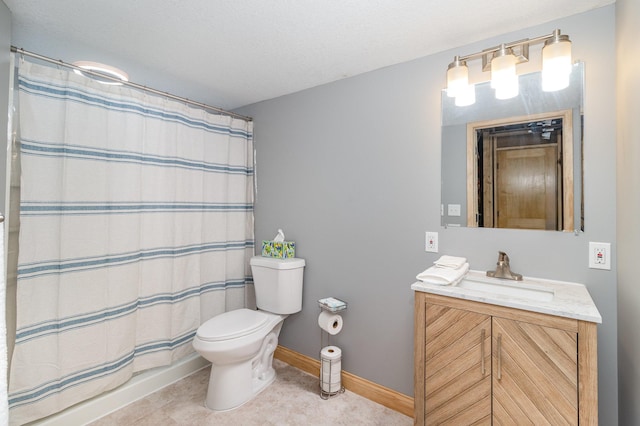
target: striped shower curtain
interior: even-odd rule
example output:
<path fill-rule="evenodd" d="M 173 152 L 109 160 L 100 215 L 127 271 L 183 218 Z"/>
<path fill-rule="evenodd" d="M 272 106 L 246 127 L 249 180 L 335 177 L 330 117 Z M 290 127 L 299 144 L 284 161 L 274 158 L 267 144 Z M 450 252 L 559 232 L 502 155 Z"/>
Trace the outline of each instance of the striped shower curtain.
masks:
<path fill-rule="evenodd" d="M 11 366 L 9 396 L 11 424 L 20 424 L 48 415 L 125 383 L 134 372 L 170 363 L 192 352 L 191 342 L 199 324 L 215 315 L 245 306 L 245 287 L 250 280 L 249 260 L 253 253 L 253 149 L 252 122 L 213 114 L 122 86 L 105 85 L 65 70 L 24 62 L 19 70 L 19 113 L 22 162 L 16 344 Z"/>

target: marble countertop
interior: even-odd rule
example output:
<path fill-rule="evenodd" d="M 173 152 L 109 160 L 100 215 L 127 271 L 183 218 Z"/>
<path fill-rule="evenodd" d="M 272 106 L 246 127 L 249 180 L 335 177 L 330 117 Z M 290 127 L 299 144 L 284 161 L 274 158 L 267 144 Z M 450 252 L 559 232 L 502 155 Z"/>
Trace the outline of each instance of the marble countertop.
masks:
<path fill-rule="evenodd" d="M 410 286 L 413 290 L 514 308 L 592 322 L 597 323 L 602 323 L 602 318 L 587 289 L 583 284 L 527 277 L 524 277 L 523 281 L 512 281 L 487 277 L 485 272 L 472 270 L 466 276 L 463 281 L 469 281 L 480 283 L 477 288 L 463 288 L 465 282 L 454 286 L 435 285 L 419 281 Z M 536 300 L 518 292 L 519 285 L 525 290 L 534 289 L 532 293 L 549 294 L 550 300 Z M 510 287 L 506 289 L 516 291 L 498 292 L 490 289 L 492 285 Z M 483 291 L 483 284 L 488 284 Z"/>

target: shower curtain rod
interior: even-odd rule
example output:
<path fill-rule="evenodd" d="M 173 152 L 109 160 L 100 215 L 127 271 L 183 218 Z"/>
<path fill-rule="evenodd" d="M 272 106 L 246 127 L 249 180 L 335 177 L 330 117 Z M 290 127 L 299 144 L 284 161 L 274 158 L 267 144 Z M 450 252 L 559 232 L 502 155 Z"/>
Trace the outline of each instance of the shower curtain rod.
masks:
<path fill-rule="evenodd" d="M 75 65 L 41 55 L 13 46 L 11 46 L 11 52 L 17 53 L 37 59 L 76 70 L 80 71 L 84 74 L 87 74 L 102 78 L 108 79 L 122 84 L 128 86 L 165 97 L 205 109 L 213 111 L 220 114 L 242 119 L 249 121 L 254 121 L 251 117 L 245 116 L 212 106 L 175 95 L 135 83 L 127 81 L 123 81 L 118 78 L 84 69 Z"/>

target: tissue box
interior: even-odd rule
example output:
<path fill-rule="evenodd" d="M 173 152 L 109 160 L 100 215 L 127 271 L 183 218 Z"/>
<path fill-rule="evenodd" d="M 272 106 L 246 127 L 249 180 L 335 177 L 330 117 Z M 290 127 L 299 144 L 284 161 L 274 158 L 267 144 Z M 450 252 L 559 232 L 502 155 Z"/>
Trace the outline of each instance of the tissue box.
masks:
<path fill-rule="evenodd" d="M 261 254 L 263 257 L 282 258 L 295 258 L 295 242 L 289 241 L 279 242 L 267 240 L 262 240 L 262 250 Z"/>

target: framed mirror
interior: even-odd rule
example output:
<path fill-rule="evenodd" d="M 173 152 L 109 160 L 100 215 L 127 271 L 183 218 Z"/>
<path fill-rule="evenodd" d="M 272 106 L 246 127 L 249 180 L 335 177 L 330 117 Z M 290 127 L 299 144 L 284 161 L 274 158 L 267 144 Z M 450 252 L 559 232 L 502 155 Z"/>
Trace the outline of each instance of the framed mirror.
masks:
<path fill-rule="evenodd" d="M 519 96 L 505 100 L 496 100 L 489 82 L 476 84 L 476 102 L 472 106 L 456 107 L 454 99 L 442 94 L 442 226 L 453 226 L 552 230 L 561 231 L 584 231 L 582 166 L 584 67 L 583 63 L 575 63 L 569 88 L 554 92 L 543 92 L 541 88 L 541 72 L 519 75 Z"/>

